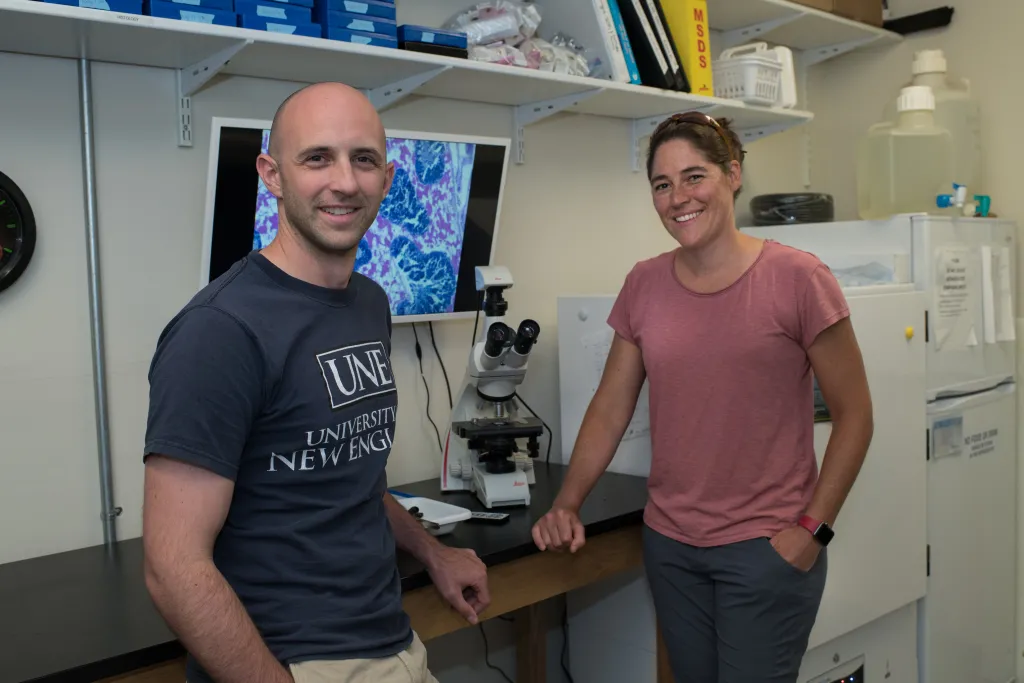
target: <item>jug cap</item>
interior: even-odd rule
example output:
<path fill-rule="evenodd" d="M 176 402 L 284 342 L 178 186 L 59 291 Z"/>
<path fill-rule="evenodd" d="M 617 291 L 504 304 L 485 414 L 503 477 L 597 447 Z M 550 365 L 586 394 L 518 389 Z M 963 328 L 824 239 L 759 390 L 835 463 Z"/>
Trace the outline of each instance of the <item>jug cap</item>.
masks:
<path fill-rule="evenodd" d="M 914 111 L 934 111 L 935 107 L 935 103 L 934 94 L 931 88 L 927 86 L 909 86 L 902 89 L 898 100 L 897 107 L 899 112 Z"/>
<path fill-rule="evenodd" d="M 923 50 L 915 52 L 915 56 L 912 65 L 912 73 L 916 75 L 928 73 L 947 73 L 947 64 L 942 50 L 933 49 L 931 50 Z"/>

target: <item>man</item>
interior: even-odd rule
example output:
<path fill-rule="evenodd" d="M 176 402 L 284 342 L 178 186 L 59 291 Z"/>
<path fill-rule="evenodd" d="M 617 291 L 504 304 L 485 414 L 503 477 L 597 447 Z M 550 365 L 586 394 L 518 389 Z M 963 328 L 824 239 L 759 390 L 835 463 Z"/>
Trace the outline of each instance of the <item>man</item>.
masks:
<path fill-rule="evenodd" d="M 395 172 L 387 160 L 384 127 L 370 102 L 360 92 L 336 83 L 321 83 L 300 90 L 282 103 L 273 121 L 269 153 L 256 159 L 260 177 L 279 202 L 279 233 L 263 252 L 249 254 L 194 297 L 163 331 L 150 370 L 151 396 L 147 435 L 143 539 L 147 586 L 159 610 L 189 652 L 188 683 L 362 683 L 433 683 L 423 647 L 402 608 L 395 545 L 423 561 L 438 591 L 472 624 L 489 603 L 485 565 L 470 551 L 441 545 L 386 490 L 385 467 L 396 429 L 397 389 L 389 360 L 391 324 L 388 299 L 381 287 L 353 271 L 359 241 L 373 222 Z"/>

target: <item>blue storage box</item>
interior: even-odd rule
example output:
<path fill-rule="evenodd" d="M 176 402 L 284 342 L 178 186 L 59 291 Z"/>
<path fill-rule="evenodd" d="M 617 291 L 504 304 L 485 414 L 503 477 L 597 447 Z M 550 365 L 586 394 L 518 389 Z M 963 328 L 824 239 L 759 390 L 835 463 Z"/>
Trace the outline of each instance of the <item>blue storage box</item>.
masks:
<path fill-rule="evenodd" d="M 375 33 L 397 38 L 397 25 L 395 21 L 383 18 L 338 11 L 326 11 L 326 21 L 320 21 L 327 25 L 364 33 Z"/>
<path fill-rule="evenodd" d="M 232 10 L 232 0 L 168 0 L 169 2 L 194 7 L 213 8 L 217 9 Z"/>
<path fill-rule="evenodd" d="M 338 27 L 324 26 L 322 37 L 335 40 L 360 44 L 394 48 L 398 48 L 398 42 L 396 38 L 381 34 L 364 33 Z"/>
<path fill-rule="evenodd" d="M 396 21 L 397 17 L 396 5 L 392 2 L 386 2 L 379 0 L 317 0 L 316 7 L 319 12 L 336 11 L 381 18 Z"/>
<path fill-rule="evenodd" d="M 321 38 L 321 27 L 317 24 L 306 22 L 293 23 L 274 19 L 269 19 L 252 14 L 241 14 L 240 19 L 240 27 L 294 35 L 298 35 Z"/>
<path fill-rule="evenodd" d="M 269 0 L 234 0 L 234 10 L 241 17 L 251 15 L 255 18 L 260 18 L 275 21 L 280 21 L 287 24 L 312 24 L 312 12 L 311 8 L 298 5 L 290 5 Z"/>
<path fill-rule="evenodd" d="M 468 41 L 466 33 L 405 24 L 398 28 L 398 38 L 400 42 L 409 42 L 435 44 L 463 49 L 468 49 Z"/>
<path fill-rule="evenodd" d="M 70 6 L 133 14 L 143 14 L 143 0 L 42 0 L 45 2 Z"/>
<path fill-rule="evenodd" d="M 230 26 L 237 26 L 238 18 L 234 11 L 207 7 L 197 7 L 179 4 L 165 0 L 147 0 L 145 10 L 148 15 L 156 17 L 211 24 Z"/>

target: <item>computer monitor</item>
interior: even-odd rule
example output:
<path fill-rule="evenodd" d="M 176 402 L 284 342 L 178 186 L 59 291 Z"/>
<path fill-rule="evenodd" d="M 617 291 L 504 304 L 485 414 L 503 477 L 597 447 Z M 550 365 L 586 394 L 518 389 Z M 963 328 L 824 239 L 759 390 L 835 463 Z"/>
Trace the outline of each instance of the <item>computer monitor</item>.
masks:
<path fill-rule="evenodd" d="M 481 300 L 475 286 L 475 268 L 492 264 L 497 235 L 510 146 L 510 139 L 473 136 L 461 136 L 387 129 L 387 158 L 395 164 L 395 178 L 375 221 L 360 242 L 354 269 L 380 284 L 389 297 L 394 324 L 475 316 Z M 201 287 L 218 277 L 249 252 L 263 248 L 275 238 L 278 224 L 277 199 L 269 193 L 256 171 L 256 156 L 266 151 L 271 121 L 227 118 L 213 118 L 209 162 L 201 278 Z"/>

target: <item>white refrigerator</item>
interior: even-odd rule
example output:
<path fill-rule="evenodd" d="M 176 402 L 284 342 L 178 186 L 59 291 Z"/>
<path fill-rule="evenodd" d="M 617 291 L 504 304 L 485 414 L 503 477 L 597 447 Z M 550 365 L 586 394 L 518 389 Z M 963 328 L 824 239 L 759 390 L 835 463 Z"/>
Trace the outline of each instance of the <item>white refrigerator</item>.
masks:
<path fill-rule="evenodd" d="M 749 228 L 746 232 L 811 251 L 828 264 L 842 284 L 911 283 L 926 295 L 926 367 L 927 549 L 927 591 L 918 608 L 920 683 L 1008 683 L 1016 679 L 1017 567 L 1018 540 L 1017 493 L 1016 321 L 1014 307 L 1016 288 L 1016 226 L 1012 221 L 921 216 L 899 216 L 888 220 Z"/>
<path fill-rule="evenodd" d="M 930 338 L 927 355 L 929 448 L 928 485 L 929 590 L 919 609 L 919 648 L 923 683 L 1008 683 L 1016 678 L 1017 552 L 1017 467 L 1016 322 L 1014 304 L 1016 289 L 1016 226 L 1011 222 L 982 219 L 914 219 L 915 277 L 931 289 Z"/>

